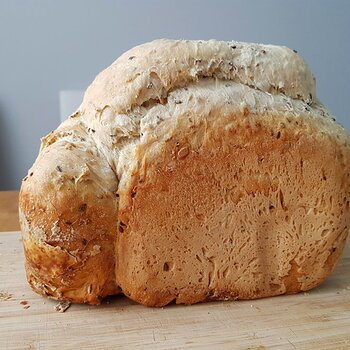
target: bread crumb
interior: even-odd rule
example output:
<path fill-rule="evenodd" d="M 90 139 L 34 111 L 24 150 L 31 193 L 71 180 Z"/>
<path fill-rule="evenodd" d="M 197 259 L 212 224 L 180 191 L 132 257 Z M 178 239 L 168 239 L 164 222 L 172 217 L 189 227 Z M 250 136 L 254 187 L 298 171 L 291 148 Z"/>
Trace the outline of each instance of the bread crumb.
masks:
<path fill-rule="evenodd" d="M 72 304 L 68 301 L 60 301 L 55 307 L 54 305 L 54 310 L 61 313 L 65 312 L 71 305 Z"/>
<path fill-rule="evenodd" d="M 30 305 L 26 305 L 22 308 L 25 309 L 31 308 L 30 307 Z"/>
<path fill-rule="evenodd" d="M 23 305 L 27 305 L 28 303 L 28 301 L 24 300 L 20 301 L 20 304 Z"/>
<path fill-rule="evenodd" d="M 11 299 L 12 298 L 12 294 L 9 293 L 5 291 L 0 291 L 0 301 L 6 301 Z"/>

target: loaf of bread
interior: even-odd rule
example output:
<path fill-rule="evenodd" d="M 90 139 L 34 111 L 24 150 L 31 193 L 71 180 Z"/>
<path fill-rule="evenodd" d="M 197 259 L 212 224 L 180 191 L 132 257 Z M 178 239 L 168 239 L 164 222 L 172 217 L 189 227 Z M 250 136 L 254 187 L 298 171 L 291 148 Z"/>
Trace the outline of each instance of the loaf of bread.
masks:
<path fill-rule="evenodd" d="M 133 300 L 148 306 L 163 306 L 172 302 L 188 304 L 209 300 L 251 299 L 306 291 L 320 284 L 333 270 L 342 252 L 349 229 L 350 171 L 349 136 L 316 98 L 315 79 L 303 60 L 296 52 L 285 47 L 236 42 L 159 40 L 133 48 L 124 54 L 98 76 L 86 92 L 81 106 L 71 117 L 43 139 L 38 158 L 23 181 L 20 194 L 20 214 L 28 282 L 37 293 L 57 299 L 80 303 L 98 304 L 104 297 L 122 292 Z"/>

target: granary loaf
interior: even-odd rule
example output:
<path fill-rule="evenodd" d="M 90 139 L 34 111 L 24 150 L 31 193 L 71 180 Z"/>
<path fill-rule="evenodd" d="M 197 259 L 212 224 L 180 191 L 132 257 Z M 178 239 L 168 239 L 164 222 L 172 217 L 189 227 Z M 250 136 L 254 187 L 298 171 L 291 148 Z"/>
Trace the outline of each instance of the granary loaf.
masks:
<path fill-rule="evenodd" d="M 86 91 L 83 102 L 77 111 L 54 131 L 43 138 L 39 156 L 23 181 L 20 196 L 20 214 L 28 282 L 37 293 L 57 299 L 81 303 L 98 304 L 104 297 L 122 292 L 139 303 L 151 306 L 163 306 L 171 302 L 190 304 L 207 300 L 250 299 L 306 291 L 320 284 L 333 270 L 342 252 L 349 228 L 350 152 L 348 135 L 317 99 L 314 77 L 303 60 L 296 52 L 285 47 L 235 42 L 167 40 L 158 40 L 130 49 L 100 74 Z"/>

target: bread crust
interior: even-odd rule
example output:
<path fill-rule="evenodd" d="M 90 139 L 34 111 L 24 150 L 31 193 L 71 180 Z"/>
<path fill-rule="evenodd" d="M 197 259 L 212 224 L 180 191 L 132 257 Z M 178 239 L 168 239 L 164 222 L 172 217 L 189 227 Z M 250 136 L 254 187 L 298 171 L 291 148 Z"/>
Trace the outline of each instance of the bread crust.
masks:
<path fill-rule="evenodd" d="M 37 160 L 22 183 L 19 207 L 28 282 L 36 292 L 54 298 L 80 303 L 98 304 L 105 296 L 122 292 L 143 305 L 163 306 L 173 301 L 186 304 L 215 299 L 249 299 L 305 291 L 321 283 L 333 269 L 341 254 L 349 228 L 350 168 L 349 136 L 316 98 L 314 77 L 301 57 L 286 47 L 234 42 L 160 40 L 131 49 L 100 74 L 88 89 L 78 111 L 42 140 L 42 146 Z"/>
<path fill-rule="evenodd" d="M 301 131 L 303 124 L 297 128 L 279 116 L 287 124 L 282 130 L 258 116 L 232 115 L 233 123 L 230 128 L 220 129 L 210 128 L 200 150 L 191 149 L 188 142 L 189 135 L 184 131 L 180 137 L 169 140 L 162 151 L 162 157 L 157 159 L 147 157 L 147 150 L 144 150 L 143 167 L 134 177 L 132 205 L 119 211 L 119 218 L 123 225 L 123 232 L 119 232 L 116 248 L 116 275 L 118 283 L 126 294 L 135 301 L 150 306 L 163 306 L 171 302 L 190 304 L 207 300 L 250 299 L 306 291 L 322 283 L 333 269 L 343 249 L 349 226 L 349 188 L 347 180 L 349 172 L 344 173 L 344 166 L 348 169 L 349 155 L 327 137 L 322 138 Z M 298 122 L 308 124 L 307 120 Z"/>
<path fill-rule="evenodd" d="M 115 283 L 115 261 L 114 252 L 117 211 L 117 203 L 113 186 L 116 192 L 115 176 L 104 160 L 94 149 L 94 145 L 89 136 L 83 132 L 78 122 L 69 120 L 67 128 L 75 131 L 67 136 L 65 125 L 42 141 L 43 147 L 39 157 L 22 184 L 20 195 L 20 220 L 22 229 L 26 271 L 28 282 L 37 293 L 56 299 L 68 300 L 78 303 L 98 304 L 105 296 L 119 293 L 120 289 Z"/>

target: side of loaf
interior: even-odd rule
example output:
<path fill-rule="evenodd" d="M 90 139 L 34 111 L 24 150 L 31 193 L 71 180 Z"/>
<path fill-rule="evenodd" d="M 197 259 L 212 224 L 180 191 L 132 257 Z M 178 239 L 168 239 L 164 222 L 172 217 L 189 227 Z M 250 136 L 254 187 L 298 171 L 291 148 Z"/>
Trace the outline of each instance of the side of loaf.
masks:
<path fill-rule="evenodd" d="M 117 293 L 119 289 L 115 282 L 115 257 L 114 252 L 117 211 L 118 207 L 115 198 L 117 186 L 115 175 L 78 120 L 73 118 L 62 124 L 60 128 L 43 139 L 42 146 L 39 157 L 23 182 L 20 194 L 20 217 L 26 262 L 27 278 L 33 289 L 39 293 L 51 297 L 82 303 L 98 304 L 103 297 Z"/>
<path fill-rule="evenodd" d="M 150 306 L 163 306 L 171 302 L 190 304 L 206 300 L 249 299 L 306 291 L 322 283 L 334 268 L 341 255 L 349 229 L 350 151 L 348 135 L 316 98 L 315 80 L 303 60 L 293 51 L 283 47 L 232 42 L 160 40 L 131 49 L 99 75 L 89 88 L 78 111 L 56 130 L 44 138 L 38 158 L 23 181 L 20 196 L 20 213 L 28 281 L 35 291 L 53 298 L 93 304 L 99 303 L 105 296 L 122 292 L 137 302 Z"/>

